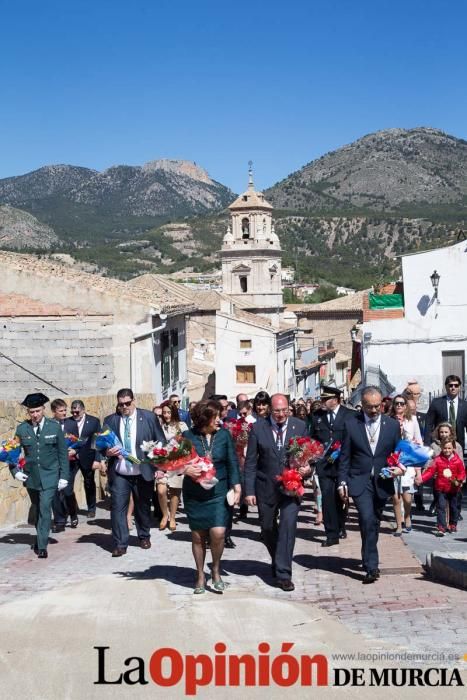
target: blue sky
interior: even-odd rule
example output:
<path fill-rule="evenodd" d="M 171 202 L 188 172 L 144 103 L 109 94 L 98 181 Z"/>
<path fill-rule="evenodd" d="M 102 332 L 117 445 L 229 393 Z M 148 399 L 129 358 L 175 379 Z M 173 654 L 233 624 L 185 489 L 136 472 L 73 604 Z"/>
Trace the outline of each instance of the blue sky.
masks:
<path fill-rule="evenodd" d="M 467 138 L 466 44 L 467 4 L 461 0 L 446 2 L 427 0 L 249 0 L 40 0 L 0 0 L 0 177 L 22 174 L 46 164 L 66 163 L 101 169 L 117 164 L 139 164 L 162 157 L 193 160 L 207 169 L 210 175 L 238 192 L 246 188 L 248 159 L 253 159 L 257 188 L 268 187 L 316 157 L 374 131 L 392 127 L 434 126 L 458 137 Z"/>

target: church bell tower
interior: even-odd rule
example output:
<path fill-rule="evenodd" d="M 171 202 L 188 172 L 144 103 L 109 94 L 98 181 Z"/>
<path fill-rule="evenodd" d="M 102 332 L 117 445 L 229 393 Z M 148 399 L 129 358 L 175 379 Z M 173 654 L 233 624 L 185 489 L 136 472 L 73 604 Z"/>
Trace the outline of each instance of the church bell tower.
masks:
<path fill-rule="evenodd" d="M 261 192 L 257 192 L 254 187 L 251 161 L 250 160 L 248 189 L 229 206 L 231 221 L 224 238 L 221 250 L 223 292 L 231 296 L 233 301 L 248 302 L 248 311 L 268 317 L 275 326 L 278 322 L 283 306 L 281 275 L 281 251 L 279 239 L 275 232 L 272 217 L 272 206 L 266 200 Z"/>

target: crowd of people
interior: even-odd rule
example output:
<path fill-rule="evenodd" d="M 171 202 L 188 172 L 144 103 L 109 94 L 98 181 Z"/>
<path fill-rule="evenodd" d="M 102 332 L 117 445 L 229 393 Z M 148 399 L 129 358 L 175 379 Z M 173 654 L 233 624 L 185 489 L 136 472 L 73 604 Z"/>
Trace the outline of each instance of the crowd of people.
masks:
<path fill-rule="evenodd" d="M 271 557 L 271 572 L 277 586 L 286 591 L 293 591 L 292 563 L 301 496 L 281 488 L 279 478 L 288 464 L 288 446 L 291 440 L 310 438 L 324 447 L 320 455 L 297 468 L 302 481 L 313 490 L 317 525 L 324 525 L 323 547 L 333 547 L 347 537 L 346 522 L 350 497 L 356 507 L 362 544 L 363 583 L 372 583 L 379 578 L 378 538 L 383 508 L 392 499 L 395 521 L 394 536 L 412 532 L 412 505 L 423 510 L 423 484 L 432 483 L 432 501 L 428 513 L 437 517 L 436 535 L 441 536 L 456 531 L 461 516 L 462 486 L 465 481 L 464 453 L 467 418 L 467 402 L 460 398 L 461 379 L 451 374 L 445 380 L 446 394 L 432 401 L 425 416 L 418 409 L 421 392 L 418 382 L 410 382 L 400 394 L 385 398 L 378 387 L 364 387 L 358 408 L 343 404 L 340 389 L 323 385 L 319 400 L 290 400 L 284 395 L 260 391 L 252 398 L 240 393 L 232 403 L 225 394 L 215 394 L 182 410 L 179 396 L 174 394 L 151 411 L 139 408 L 131 388 L 118 390 L 115 411 L 103 419 L 87 414 L 83 401 L 72 401 L 70 409 L 62 398 L 51 402 L 52 419 L 45 416 L 45 407 L 49 400 L 43 393 L 29 394 L 23 402 L 29 417 L 18 426 L 16 434 L 24 453 L 25 465 L 10 467 L 13 476 L 24 484 L 35 507 L 37 536 L 34 549 L 39 559 L 47 558 L 49 532 L 62 533 L 69 517 L 71 529 L 80 525 L 74 483 L 77 472 L 82 472 L 89 520 L 96 516 L 95 470 L 107 475 L 110 495 L 112 557 L 122 557 L 127 551 L 133 518 L 140 548 L 150 549 L 154 515 L 161 530 L 175 531 L 181 501 L 190 528 L 196 575 L 194 594 L 206 592 L 205 560 L 208 548 L 212 557 L 211 588 L 220 593 L 228 587 L 221 577 L 221 560 L 224 547 L 234 547 L 234 513 L 239 521 L 257 507 L 261 538 Z M 197 457 L 186 463 L 183 474 L 161 471 L 148 462 L 143 444 L 165 443 L 178 435 L 189 440 Z M 394 463 L 389 479 L 382 476 L 401 439 L 417 445 L 431 445 L 433 456 L 423 468 Z M 198 458 L 209 460 L 215 466 L 217 483 L 209 490 L 199 485 L 202 469 Z M 95 440 L 103 425 L 120 438 L 120 445 L 97 450 Z M 236 445 L 228 425 L 232 420 L 248 426 L 246 442 Z M 79 442 L 79 447 L 68 446 L 64 438 L 73 434 Z"/>

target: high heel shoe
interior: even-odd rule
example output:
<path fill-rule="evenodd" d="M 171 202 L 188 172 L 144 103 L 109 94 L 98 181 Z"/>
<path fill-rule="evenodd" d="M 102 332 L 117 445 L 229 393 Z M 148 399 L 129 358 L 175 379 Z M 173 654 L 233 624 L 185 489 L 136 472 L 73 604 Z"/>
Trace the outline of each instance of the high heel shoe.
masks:
<path fill-rule="evenodd" d="M 159 530 L 162 531 L 166 529 L 168 524 L 168 518 L 163 518 L 160 523 L 159 526 Z"/>
<path fill-rule="evenodd" d="M 174 520 L 172 521 L 170 521 L 169 528 L 170 531 L 172 532 L 176 531 L 176 521 Z"/>

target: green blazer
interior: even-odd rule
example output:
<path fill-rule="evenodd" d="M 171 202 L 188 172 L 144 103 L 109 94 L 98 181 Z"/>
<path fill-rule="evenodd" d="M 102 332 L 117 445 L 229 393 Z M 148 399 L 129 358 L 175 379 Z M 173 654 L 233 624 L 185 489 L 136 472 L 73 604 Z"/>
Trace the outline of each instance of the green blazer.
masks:
<path fill-rule="evenodd" d="M 20 441 L 26 461 L 24 472 L 28 477 L 25 486 L 30 489 L 41 490 L 57 487 L 59 479 L 69 480 L 69 469 L 68 452 L 62 429 L 59 423 L 46 417 L 38 440 L 36 437 L 31 421 L 24 421 L 17 427 L 16 434 Z M 13 477 L 18 470 L 17 466 L 10 467 Z"/>

